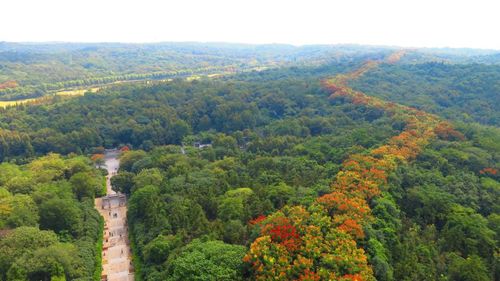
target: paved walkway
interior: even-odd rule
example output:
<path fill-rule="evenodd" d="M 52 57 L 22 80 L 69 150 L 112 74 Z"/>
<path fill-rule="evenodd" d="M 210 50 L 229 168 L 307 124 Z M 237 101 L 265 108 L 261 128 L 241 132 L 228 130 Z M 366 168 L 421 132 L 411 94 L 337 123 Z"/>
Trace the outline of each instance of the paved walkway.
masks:
<path fill-rule="evenodd" d="M 127 204 L 125 195 L 114 192 L 111 188 L 110 178 L 117 173 L 119 165 L 119 159 L 118 161 L 119 152 L 115 150 L 110 151 L 106 151 L 105 158 L 106 167 L 108 171 L 108 176 L 106 177 L 107 191 L 107 196 L 95 199 L 95 205 L 101 215 L 103 216 L 105 224 L 104 224 L 102 260 L 103 272 L 102 270 L 101 280 L 106 281 L 134 281 L 134 272 L 131 260 L 131 255 L 128 237 L 127 218 L 126 219 L 127 209 Z"/>

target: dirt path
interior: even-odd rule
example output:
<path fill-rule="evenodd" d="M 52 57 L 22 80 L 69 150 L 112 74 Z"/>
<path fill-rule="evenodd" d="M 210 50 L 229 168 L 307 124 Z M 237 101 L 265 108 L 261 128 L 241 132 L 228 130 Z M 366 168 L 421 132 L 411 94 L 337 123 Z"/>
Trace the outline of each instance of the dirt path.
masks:
<path fill-rule="evenodd" d="M 125 195 L 114 192 L 111 188 L 111 184 L 110 180 L 117 172 L 119 165 L 119 151 L 115 150 L 110 150 L 105 152 L 105 161 L 108 172 L 108 176 L 106 177 L 107 195 L 96 199 L 95 205 L 101 215 L 103 216 L 105 224 L 104 224 L 102 260 L 103 270 L 101 276 L 101 280 L 114 281 L 130 281 L 134 280 L 134 272 L 131 260 L 131 254 L 128 237 L 128 231 L 126 213 L 127 215 L 127 204 Z"/>

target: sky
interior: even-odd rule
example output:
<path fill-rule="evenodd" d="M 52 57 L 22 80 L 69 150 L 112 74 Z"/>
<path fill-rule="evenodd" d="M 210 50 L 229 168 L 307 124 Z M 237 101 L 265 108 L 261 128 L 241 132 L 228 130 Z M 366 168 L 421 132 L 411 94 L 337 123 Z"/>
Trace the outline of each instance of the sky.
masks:
<path fill-rule="evenodd" d="M 408 47 L 462 47 L 492 49 L 500 49 L 500 1 L 496 0 L 342 0 L 306 0 L 302 1 L 284 0 L 84 0 L 1 0 L 0 10 L 0 41 L 36 42 L 43 41 L 87 42 L 159 42 L 182 41 L 254 43 L 285 43 L 297 45 L 318 44 L 355 44 L 386 45 Z"/>

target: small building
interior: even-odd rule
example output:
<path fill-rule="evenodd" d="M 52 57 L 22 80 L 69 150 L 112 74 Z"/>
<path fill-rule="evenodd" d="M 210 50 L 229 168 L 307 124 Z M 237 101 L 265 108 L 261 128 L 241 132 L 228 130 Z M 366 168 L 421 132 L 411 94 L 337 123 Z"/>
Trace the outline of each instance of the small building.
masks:
<path fill-rule="evenodd" d="M 210 143 L 204 143 L 198 142 L 194 142 L 194 147 L 200 149 L 202 149 L 206 147 L 210 147 L 213 145 Z"/>
<path fill-rule="evenodd" d="M 125 194 L 117 193 L 115 194 L 111 194 L 104 197 L 102 197 L 101 204 L 101 209 L 109 209 L 117 207 L 125 206 L 126 202 L 126 198 Z"/>

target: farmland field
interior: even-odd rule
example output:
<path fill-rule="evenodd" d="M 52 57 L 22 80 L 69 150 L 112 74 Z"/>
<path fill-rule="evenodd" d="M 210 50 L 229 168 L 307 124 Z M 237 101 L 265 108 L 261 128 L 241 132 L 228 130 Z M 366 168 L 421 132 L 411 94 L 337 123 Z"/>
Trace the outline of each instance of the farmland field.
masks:
<path fill-rule="evenodd" d="M 30 98 L 11 101 L 0 101 L 0 107 L 4 108 L 10 106 L 14 106 L 24 104 L 34 104 L 43 103 L 44 101 L 51 100 L 55 97 L 72 97 L 81 96 L 85 94 L 86 92 L 90 92 L 94 93 L 98 91 L 100 89 L 96 87 L 91 87 L 93 88 L 81 89 L 69 90 L 59 91 L 53 94 L 36 98 Z"/>

